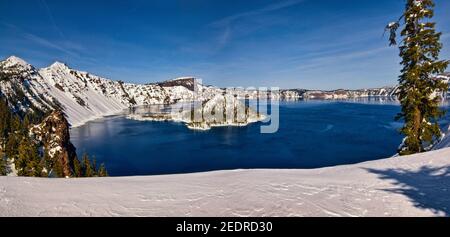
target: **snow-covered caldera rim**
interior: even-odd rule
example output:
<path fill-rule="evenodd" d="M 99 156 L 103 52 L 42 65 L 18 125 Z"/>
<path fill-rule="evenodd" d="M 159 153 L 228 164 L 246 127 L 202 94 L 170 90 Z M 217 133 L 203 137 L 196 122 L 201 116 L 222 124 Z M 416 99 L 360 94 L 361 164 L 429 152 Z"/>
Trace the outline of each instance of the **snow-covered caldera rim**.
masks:
<path fill-rule="evenodd" d="M 202 80 L 201 78 L 193 76 L 181 76 L 183 77 L 177 77 L 169 80 L 167 81 L 172 81 L 187 80 Z"/>
<path fill-rule="evenodd" d="M 66 63 L 58 61 L 56 61 L 47 68 L 50 68 L 66 69 L 70 69 L 70 68 Z"/>
<path fill-rule="evenodd" d="M 19 57 L 13 55 L 1 61 L 0 62 L 4 64 L 7 68 L 8 67 L 20 66 L 27 69 L 35 69 L 35 67 L 23 59 Z M 41 70 L 60 69 L 71 70 L 71 68 L 65 63 L 58 61 L 53 62 L 50 66 L 39 69 Z"/>
<path fill-rule="evenodd" d="M 22 67 L 30 69 L 35 67 L 33 67 L 33 66 L 21 58 L 13 55 L 1 61 L 1 63 L 7 67 L 21 66 Z"/>

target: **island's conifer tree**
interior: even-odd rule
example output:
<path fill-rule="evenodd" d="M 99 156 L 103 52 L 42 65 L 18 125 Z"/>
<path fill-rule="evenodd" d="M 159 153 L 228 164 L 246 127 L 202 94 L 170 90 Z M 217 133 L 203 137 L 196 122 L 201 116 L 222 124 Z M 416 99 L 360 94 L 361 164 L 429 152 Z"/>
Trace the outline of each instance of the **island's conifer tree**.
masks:
<path fill-rule="evenodd" d="M 405 123 L 400 132 L 405 135 L 404 141 L 399 150 L 400 155 L 404 155 L 423 152 L 441 137 L 441 132 L 439 127 L 437 121 L 444 113 L 439 107 L 439 102 L 440 98 L 439 93 L 447 90 L 448 85 L 441 80 L 437 79 L 436 75 L 444 72 L 449 62 L 439 58 L 439 54 L 442 47 L 440 40 L 441 33 L 436 32 L 435 27 L 435 23 L 430 21 L 434 14 L 434 4 L 432 0 L 406 0 L 406 6 L 405 11 L 401 18 L 396 22 L 391 23 L 386 27 L 390 32 L 390 45 L 396 45 L 397 36 L 396 35 L 398 28 L 403 27 L 401 31 L 401 41 L 399 45 L 402 69 L 399 78 L 399 89 L 398 94 L 402 109 L 396 119 L 403 119 Z"/>

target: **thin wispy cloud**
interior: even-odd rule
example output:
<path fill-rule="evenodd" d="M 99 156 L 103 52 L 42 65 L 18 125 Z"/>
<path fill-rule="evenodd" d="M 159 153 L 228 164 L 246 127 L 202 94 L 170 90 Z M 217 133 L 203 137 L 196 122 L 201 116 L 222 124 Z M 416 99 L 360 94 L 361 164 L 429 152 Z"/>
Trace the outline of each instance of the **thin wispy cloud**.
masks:
<path fill-rule="evenodd" d="M 390 50 L 392 48 L 385 46 L 387 47 L 381 47 L 369 49 L 361 50 L 357 50 L 339 54 L 333 54 L 321 57 L 314 58 L 305 63 L 300 66 L 292 69 L 299 70 L 308 70 L 327 66 L 332 64 L 337 61 L 343 62 L 344 61 L 350 61 L 365 58 L 379 54 L 386 51 Z"/>
<path fill-rule="evenodd" d="M 230 27 L 226 27 L 222 33 L 222 34 L 219 35 L 218 39 L 219 47 L 224 46 L 222 45 L 226 45 L 229 40 L 231 36 L 231 31 Z"/>
<path fill-rule="evenodd" d="M 267 5 L 261 8 L 256 9 L 228 16 L 210 23 L 206 25 L 207 31 L 212 35 L 204 42 L 196 42 L 192 45 L 184 45 L 181 47 L 182 51 L 203 52 L 209 55 L 212 55 L 217 53 L 226 47 L 231 41 L 253 33 L 254 32 L 277 24 L 286 23 L 284 18 L 280 23 L 280 19 L 275 17 L 268 17 L 269 14 L 276 11 L 291 7 L 305 1 L 306 0 L 288 0 Z"/>
<path fill-rule="evenodd" d="M 72 51 L 65 48 L 58 44 L 46 39 L 31 33 L 27 32 L 19 27 L 15 25 L 4 22 L 0 22 L 0 24 L 11 29 L 15 30 L 15 31 L 20 33 L 24 39 L 30 41 L 28 42 L 34 43 L 47 48 L 57 50 L 71 56 L 78 56 L 78 54 Z"/>
<path fill-rule="evenodd" d="M 69 55 L 74 56 L 78 56 L 77 54 L 64 48 L 59 45 L 52 42 L 46 39 L 40 37 L 36 35 L 28 33 L 24 33 L 24 37 L 28 40 L 29 40 L 37 44 L 39 44 L 48 48 L 58 50 Z"/>
<path fill-rule="evenodd" d="M 50 22 L 55 30 L 59 35 L 62 39 L 66 39 L 65 35 L 64 34 L 61 30 L 57 25 L 55 21 L 54 17 L 51 10 L 48 5 L 46 1 L 47 0 L 39 0 L 39 2 L 41 5 L 45 10 L 46 14 L 48 17 Z"/>
<path fill-rule="evenodd" d="M 260 15 L 263 14 L 279 10 L 296 5 L 300 3 L 306 1 L 304 0 L 287 0 L 289 1 L 284 1 L 268 5 L 264 7 L 257 9 L 232 15 L 210 23 L 210 26 L 215 27 L 222 27 L 227 25 L 242 18 L 243 18 Z"/>

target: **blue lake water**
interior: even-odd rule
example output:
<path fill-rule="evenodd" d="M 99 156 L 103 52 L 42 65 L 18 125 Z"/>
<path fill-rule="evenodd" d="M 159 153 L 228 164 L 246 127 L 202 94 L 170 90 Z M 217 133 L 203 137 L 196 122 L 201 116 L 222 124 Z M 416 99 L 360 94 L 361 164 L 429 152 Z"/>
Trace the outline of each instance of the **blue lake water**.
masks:
<path fill-rule="evenodd" d="M 397 131 L 403 125 L 393 119 L 400 109 L 397 104 L 363 101 L 356 102 L 299 101 L 295 102 L 280 102 L 280 126 L 278 132 L 273 134 L 260 134 L 261 122 L 244 127 L 218 127 L 208 131 L 197 131 L 191 130 L 181 123 L 140 121 L 129 120 L 123 115 L 114 116 L 90 122 L 83 126 L 71 129 L 71 138 L 80 156 L 84 151 L 96 157 L 98 163 L 105 162 L 110 176 L 170 174 L 244 168 L 313 168 L 361 162 L 389 157 L 396 153 L 396 150 L 403 137 Z M 443 126 L 448 124 L 448 115 L 443 121 Z"/>

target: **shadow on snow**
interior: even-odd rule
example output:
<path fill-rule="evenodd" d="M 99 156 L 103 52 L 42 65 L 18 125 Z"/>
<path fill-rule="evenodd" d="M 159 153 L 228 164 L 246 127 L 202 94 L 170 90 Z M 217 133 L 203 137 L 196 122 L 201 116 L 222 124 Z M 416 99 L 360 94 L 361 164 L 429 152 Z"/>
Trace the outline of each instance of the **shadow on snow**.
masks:
<path fill-rule="evenodd" d="M 418 208 L 430 210 L 437 215 L 441 215 L 450 216 L 450 166 L 437 168 L 433 168 L 428 166 L 422 166 L 418 171 L 413 171 L 402 169 L 389 169 L 385 170 L 365 169 L 370 172 L 378 175 L 380 179 L 393 181 L 392 182 L 397 188 L 383 189 L 385 191 L 404 195 L 410 199 L 414 206 Z"/>

